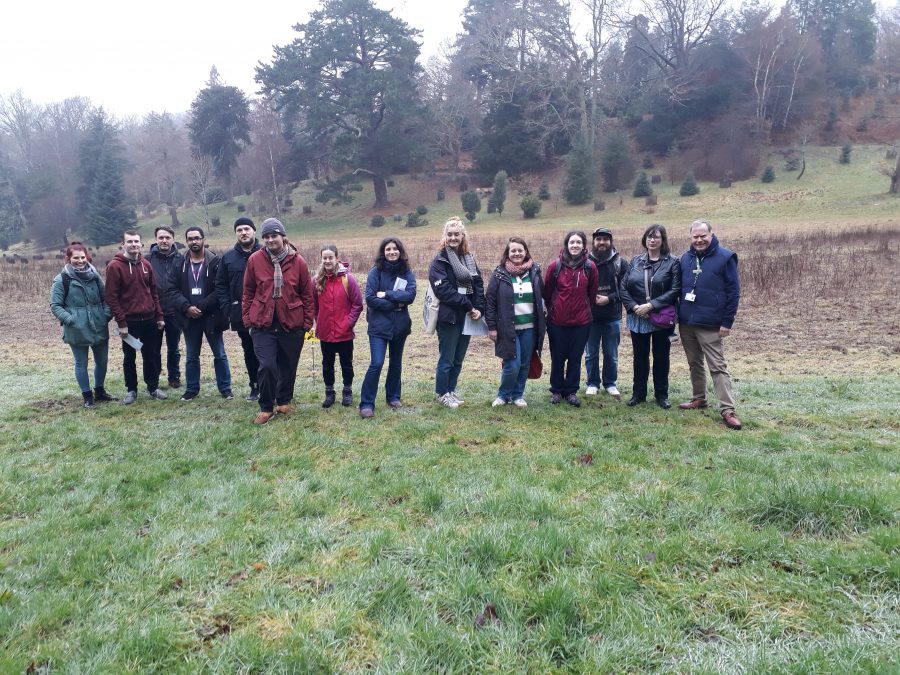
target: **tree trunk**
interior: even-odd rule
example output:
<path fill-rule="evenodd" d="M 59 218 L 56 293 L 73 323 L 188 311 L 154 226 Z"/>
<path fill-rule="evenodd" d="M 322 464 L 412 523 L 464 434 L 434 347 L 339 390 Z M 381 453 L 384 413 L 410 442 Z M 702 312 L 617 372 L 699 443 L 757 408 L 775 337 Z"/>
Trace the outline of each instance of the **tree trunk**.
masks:
<path fill-rule="evenodd" d="M 891 176 L 891 182 L 889 192 L 891 194 L 900 194 L 900 151 L 898 153 L 897 163 Z"/>
<path fill-rule="evenodd" d="M 373 174 L 372 176 L 375 199 L 374 208 L 382 208 L 389 205 L 387 188 L 385 178 L 377 174 Z"/>
<path fill-rule="evenodd" d="M 171 220 L 171 224 L 172 228 L 177 230 L 181 225 L 178 219 L 177 214 L 177 207 L 173 206 L 169 206 L 168 210 Z"/>

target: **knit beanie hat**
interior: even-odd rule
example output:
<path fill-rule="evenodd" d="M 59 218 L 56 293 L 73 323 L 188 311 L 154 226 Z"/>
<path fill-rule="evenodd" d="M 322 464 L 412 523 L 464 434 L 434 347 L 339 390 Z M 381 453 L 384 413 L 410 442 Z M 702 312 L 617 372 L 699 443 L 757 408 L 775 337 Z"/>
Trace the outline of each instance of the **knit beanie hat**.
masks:
<path fill-rule="evenodd" d="M 278 219 L 272 218 L 267 218 L 262 224 L 261 237 L 264 237 L 268 234 L 278 234 L 282 236 L 286 236 L 286 232 L 284 226 Z"/>
<path fill-rule="evenodd" d="M 235 220 L 234 225 L 234 229 L 236 232 L 237 227 L 243 225 L 250 226 L 256 232 L 256 227 L 254 223 L 250 218 L 246 217 L 240 217 Z"/>

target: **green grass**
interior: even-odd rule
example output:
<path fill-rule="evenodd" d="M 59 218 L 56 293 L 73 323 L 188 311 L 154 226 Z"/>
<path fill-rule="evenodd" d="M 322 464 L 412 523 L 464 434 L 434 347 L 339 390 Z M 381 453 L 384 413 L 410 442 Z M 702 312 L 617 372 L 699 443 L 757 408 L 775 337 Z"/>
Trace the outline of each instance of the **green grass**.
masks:
<path fill-rule="evenodd" d="M 404 397 L 413 407 L 395 414 L 379 404 L 375 421 L 361 421 L 353 409 L 320 410 L 320 383 L 301 370 L 297 414 L 254 429 L 250 404 L 213 398 L 211 382 L 192 405 L 141 398 L 131 409 L 109 404 L 91 412 L 77 408 L 69 371 L 56 363 L 41 373 L 3 364 L 0 421 L 0 672 L 21 672 L 30 667 L 65 672 L 520 672 L 889 672 L 898 650 L 900 429 L 888 401 L 900 400 L 897 377 L 861 374 L 842 387 L 831 378 L 743 379 L 738 387 L 745 430 L 728 433 L 711 412 L 687 414 L 644 406 L 633 410 L 601 398 L 578 410 L 546 403 L 545 382 L 531 388 L 529 409 L 491 409 L 497 368 L 479 376 L 474 360 L 464 371 L 465 407 L 455 412 L 435 406 L 426 375 L 406 381 Z M 686 396 L 686 382 L 674 380 L 673 400 Z M 489 603 L 497 613 L 475 626 Z"/>

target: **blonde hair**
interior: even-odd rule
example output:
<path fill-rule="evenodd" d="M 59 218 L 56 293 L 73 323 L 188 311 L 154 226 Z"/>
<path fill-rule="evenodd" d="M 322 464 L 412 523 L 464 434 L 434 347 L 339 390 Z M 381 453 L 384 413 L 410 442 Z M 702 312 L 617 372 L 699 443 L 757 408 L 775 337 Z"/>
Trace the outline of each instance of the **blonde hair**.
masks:
<path fill-rule="evenodd" d="M 451 216 L 445 223 L 443 227 L 442 236 L 439 247 L 439 250 L 444 250 L 447 246 L 447 232 L 452 227 L 459 229 L 462 235 L 462 240 L 459 247 L 459 251 L 461 254 L 465 254 L 469 253 L 468 246 L 467 230 L 461 219 L 457 216 Z"/>

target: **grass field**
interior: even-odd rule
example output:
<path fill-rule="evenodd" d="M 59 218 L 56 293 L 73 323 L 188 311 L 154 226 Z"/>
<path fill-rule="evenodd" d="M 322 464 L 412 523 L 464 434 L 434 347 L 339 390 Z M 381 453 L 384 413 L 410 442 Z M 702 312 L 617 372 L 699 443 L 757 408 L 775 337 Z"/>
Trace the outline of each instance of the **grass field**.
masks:
<path fill-rule="evenodd" d="M 807 175 L 835 174 L 792 221 L 786 214 L 797 205 L 784 197 L 751 208 L 752 193 L 774 194 L 787 186 L 736 185 L 718 208 L 719 189 L 703 184 L 703 210 L 740 252 L 745 296 L 728 352 L 744 429 L 729 433 L 713 410 L 688 413 L 590 398 L 582 409 L 549 405 L 546 379 L 529 383 L 527 409 L 492 408 L 500 366 L 487 340 L 474 340 L 460 382 L 467 404 L 455 412 L 436 405 L 432 394 L 436 345 L 414 325 L 404 364 L 404 410 L 392 412 L 379 399 L 375 420 L 361 420 L 353 407 L 322 411 L 318 346 L 309 342 L 302 355 L 295 414 L 253 428 L 254 405 L 217 398 L 209 360 L 204 360 L 202 396 L 189 404 L 140 398 L 131 408 L 110 404 L 85 412 L 45 299 L 55 265 L 0 271 L 5 304 L 0 324 L 0 599 L 0 673 L 175 672 L 514 672 L 895 673 L 900 641 L 900 421 L 900 327 L 893 271 L 900 255 L 896 215 L 873 193 L 863 150 L 858 149 L 845 187 L 826 150 Z M 308 228 L 300 219 L 287 221 L 307 253 L 328 233 L 364 273 L 376 238 L 404 228 L 353 229 L 352 208 Z M 598 216 L 571 211 L 533 224 L 508 218 L 512 227 L 524 227 L 544 263 L 571 224 L 590 228 Z M 605 212 L 627 251 L 636 253 L 634 235 L 651 219 L 677 226 L 694 215 L 666 211 L 662 196 L 657 214 L 638 214 L 636 201 Z M 490 269 L 506 227 L 474 224 L 481 266 Z M 429 214 L 432 223 L 411 236 L 420 278 L 442 216 Z M 686 367 L 676 344 L 671 379 L 673 404 L 690 396 Z M 227 336 L 237 394 L 246 384 L 236 339 Z M 620 389 L 630 391 L 631 349 L 625 336 L 620 353 Z M 368 356 L 363 324 L 356 346 L 357 393 Z M 122 394 L 120 355 L 112 347 L 109 389 Z M 223 243 L 232 236 L 227 222 L 213 236 Z"/>

